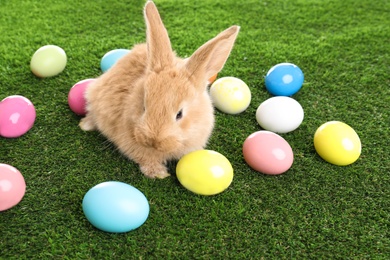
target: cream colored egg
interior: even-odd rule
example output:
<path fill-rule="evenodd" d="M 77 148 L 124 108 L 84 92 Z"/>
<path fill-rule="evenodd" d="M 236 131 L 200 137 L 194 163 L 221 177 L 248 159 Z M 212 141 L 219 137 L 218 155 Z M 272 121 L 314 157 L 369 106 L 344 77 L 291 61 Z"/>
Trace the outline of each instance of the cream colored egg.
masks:
<path fill-rule="evenodd" d="M 240 79 L 233 77 L 224 77 L 215 81 L 210 88 L 210 95 L 214 105 L 217 109 L 225 113 L 230 114 L 239 114 L 247 109 L 251 101 L 251 92 L 249 88 L 245 82 Z"/>
<path fill-rule="evenodd" d="M 47 45 L 38 49 L 33 55 L 30 64 L 31 71 L 38 77 L 42 78 L 56 76 L 64 70 L 67 63 L 67 57 L 65 51 L 61 48 L 55 45 Z"/>

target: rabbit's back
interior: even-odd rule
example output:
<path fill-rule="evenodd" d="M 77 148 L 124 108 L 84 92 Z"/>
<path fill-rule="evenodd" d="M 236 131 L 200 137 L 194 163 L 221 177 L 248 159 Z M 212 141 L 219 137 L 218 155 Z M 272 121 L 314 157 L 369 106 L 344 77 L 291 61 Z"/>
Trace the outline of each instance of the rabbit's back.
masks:
<path fill-rule="evenodd" d="M 143 80 L 147 64 L 147 49 L 146 44 L 140 44 L 135 46 L 129 53 L 117 61 L 115 65 L 102 75 L 98 80 L 91 84 L 86 93 L 87 109 L 92 113 L 96 123 L 96 127 L 105 135 L 111 138 L 117 135 L 120 128 L 119 124 L 123 123 L 123 114 L 126 108 L 132 108 L 134 115 L 141 109 L 138 104 L 142 99 L 143 93 L 139 86 L 138 81 Z"/>

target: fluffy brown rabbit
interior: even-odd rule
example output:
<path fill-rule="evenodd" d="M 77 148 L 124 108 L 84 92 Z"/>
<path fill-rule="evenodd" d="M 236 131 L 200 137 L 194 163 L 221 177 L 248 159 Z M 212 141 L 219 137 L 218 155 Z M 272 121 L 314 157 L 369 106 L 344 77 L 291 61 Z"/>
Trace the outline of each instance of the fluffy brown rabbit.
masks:
<path fill-rule="evenodd" d="M 184 155 L 192 151 L 204 148 L 211 134 L 214 124 L 214 115 L 213 106 L 207 90 L 207 80 L 222 69 L 232 49 L 239 30 L 239 26 L 233 26 L 222 32 L 199 48 L 192 56 L 186 59 L 179 58 L 173 53 L 167 31 L 162 22 L 156 6 L 152 1 L 148 1 L 145 6 L 144 11 L 147 33 L 147 43 L 135 45 L 129 54 L 118 60 L 116 64 L 88 87 L 85 95 L 87 102 L 87 116 L 80 121 L 80 128 L 86 131 L 98 130 L 119 148 L 121 152 L 129 158 L 139 164 L 143 174 L 151 178 L 164 178 L 169 176 L 165 164 L 168 160 L 179 159 Z"/>

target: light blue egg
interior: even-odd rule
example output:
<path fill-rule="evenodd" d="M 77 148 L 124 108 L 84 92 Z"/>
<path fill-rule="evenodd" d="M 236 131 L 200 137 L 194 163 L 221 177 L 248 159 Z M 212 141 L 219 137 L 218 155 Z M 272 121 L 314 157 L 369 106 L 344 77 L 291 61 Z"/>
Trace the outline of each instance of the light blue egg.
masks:
<path fill-rule="evenodd" d="M 291 96 L 298 92 L 301 88 L 304 80 L 304 75 L 299 67 L 291 63 L 281 63 L 272 67 L 268 72 L 265 78 L 265 82 L 266 88 L 269 92 L 275 96 Z"/>
<path fill-rule="evenodd" d="M 100 65 L 102 72 L 105 72 L 113 66 L 117 61 L 118 60 L 131 51 L 127 49 L 116 49 L 108 52 L 102 57 Z"/>
<path fill-rule="evenodd" d="M 131 185 L 122 182 L 112 181 L 108 181 L 99 184 L 90 189 L 85 195 L 82 202 L 82 207 L 86 217 L 92 225 L 101 230 L 113 233 L 121 233 L 133 230 L 141 226 L 146 220 L 149 214 L 149 204 L 147 199 L 143 193 Z"/>

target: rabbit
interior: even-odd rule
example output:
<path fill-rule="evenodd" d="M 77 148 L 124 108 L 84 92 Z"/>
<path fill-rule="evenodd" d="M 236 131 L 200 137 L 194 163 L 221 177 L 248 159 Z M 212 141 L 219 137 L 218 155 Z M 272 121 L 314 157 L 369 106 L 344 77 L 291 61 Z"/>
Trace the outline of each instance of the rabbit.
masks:
<path fill-rule="evenodd" d="M 178 160 L 187 153 L 205 148 L 214 126 L 214 108 L 208 92 L 208 79 L 219 72 L 223 67 L 232 49 L 240 28 L 239 26 L 233 26 L 222 32 L 195 51 L 189 58 L 183 59 L 176 56 L 172 49 L 169 37 L 156 6 L 151 0 L 144 5 L 144 16 L 146 24 L 146 43 L 136 44 L 131 51 L 120 59 L 107 71 L 90 84 L 85 92 L 86 106 L 86 115 L 79 123 L 80 128 L 85 131 L 97 130 L 117 147 L 120 152 L 139 165 L 141 171 L 146 177 L 162 179 L 170 175 L 165 164 L 171 160 Z"/>

